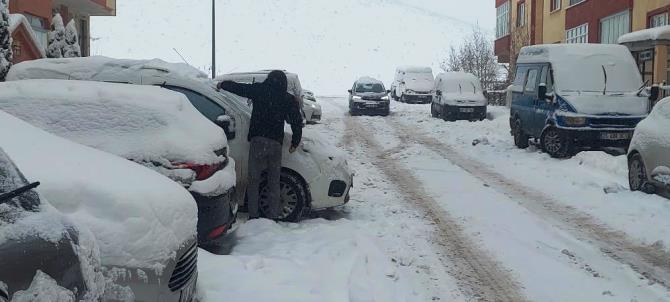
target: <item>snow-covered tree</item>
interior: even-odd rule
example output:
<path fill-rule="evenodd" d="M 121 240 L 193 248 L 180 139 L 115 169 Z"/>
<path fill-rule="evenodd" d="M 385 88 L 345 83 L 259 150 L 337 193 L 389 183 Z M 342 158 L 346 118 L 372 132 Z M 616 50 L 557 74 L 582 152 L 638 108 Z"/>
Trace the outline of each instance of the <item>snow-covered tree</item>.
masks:
<path fill-rule="evenodd" d="M 66 45 L 63 52 L 63 56 L 67 58 L 77 57 L 81 57 L 81 52 L 78 35 L 77 29 L 75 25 L 74 20 L 71 20 L 67 25 L 65 29 L 65 37 Z"/>
<path fill-rule="evenodd" d="M 57 13 L 52 19 L 51 30 L 48 34 L 48 44 L 46 53 L 47 57 L 52 58 L 60 58 L 64 57 L 64 52 L 67 45 L 65 35 L 65 29 L 62 17 Z"/>
<path fill-rule="evenodd" d="M 5 77 L 11 66 L 12 58 L 13 57 L 12 50 L 12 42 L 11 33 L 9 29 L 9 21 L 8 0 L 0 0 L 0 81 L 4 81 Z"/>
<path fill-rule="evenodd" d="M 492 41 L 480 28 L 474 27 L 471 35 L 466 38 L 458 50 L 452 46 L 447 57 L 441 64 L 441 68 L 446 71 L 462 71 L 471 73 L 480 78 L 482 85 L 485 89 L 494 89 L 493 85 L 497 82 L 499 67 L 494 52 Z"/>

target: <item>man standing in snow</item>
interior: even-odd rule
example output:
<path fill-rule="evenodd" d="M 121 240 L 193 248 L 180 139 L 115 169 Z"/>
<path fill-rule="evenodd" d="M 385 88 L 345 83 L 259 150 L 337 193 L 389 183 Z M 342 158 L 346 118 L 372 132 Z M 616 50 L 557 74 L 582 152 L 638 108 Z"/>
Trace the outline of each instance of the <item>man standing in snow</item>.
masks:
<path fill-rule="evenodd" d="M 266 170 L 269 198 L 269 213 L 265 213 L 268 218 L 278 218 L 281 210 L 280 191 L 280 177 L 282 153 L 282 146 L 284 135 L 284 123 L 288 122 L 291 126 L 293 134 L 289 152 L 294 153 L 302 138 L 303 121 L 300 111 L 299 104 L 293 96 L 287 92 L 287 77 L 284 72 L 276 70 L 271 72 L 263 83 L 245 84 L 238 83 L 231 81 L 224 81 L 219 84 L 219 88 L 249 99 L 253 102 L 253 107 L 248 137 L 250 144 L 248 168 L 249 179 L 247 191 L 249 219 L 259 218 L 259 188 L 262 181 L 261 174 Z"/>

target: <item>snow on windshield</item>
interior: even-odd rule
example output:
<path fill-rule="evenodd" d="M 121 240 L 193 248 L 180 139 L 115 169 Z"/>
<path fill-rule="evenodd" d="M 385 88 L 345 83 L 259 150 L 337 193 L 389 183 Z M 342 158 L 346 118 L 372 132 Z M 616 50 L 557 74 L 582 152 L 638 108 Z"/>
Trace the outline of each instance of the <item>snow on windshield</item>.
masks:
<path fill-rule="evenodd" d="M 37 189 L 56 209 L 78 224 L 87 227 L 95 236 L 99 245 L 103 265 L 111 266 L 152 269 L 161 274 L 168 259 L 174 259 L 178 249 L 196 234 L 197 209 L 193 197 L 182 187 L 165 177 L 151 170 L 113 155 L 80 145 L 38 129 L 0 110 L 0 129 L 12 129 L 12 131 L 0 131 L 0 139 L 5 150 L 28 179 L 39 180 L 41 184 Z"/>
<path fill-rule="evenodd" d="M 222 160 L 213 152 L 225 147 L 227 143 L 224 131 L 204 118 L 191 104 L 183 94 L 175 93 L 158 87 L 94 82 L 53 80 L 26 80 L 0 83 L 0 109 L 18 117 L 52 133 L 107 152 L 138 161 L 163 163 L 167 161 L 206 164 Z"/>
<path fill-rule="evenodd" d="M 463 73 L 447 73 L 442 76 L 438 77 L 438 81 L 440 81 L 439 87 L 443 93 L 474 94 L 482 92 L 481 85 L 478 79 L 474 75 Z"/>
<path fill-rule="evenodd" d="M 360 83 L 356 85 L 356 92 L 361 93 L 383 93 L 385 90 L 383 85 L 379 83 Z"/>

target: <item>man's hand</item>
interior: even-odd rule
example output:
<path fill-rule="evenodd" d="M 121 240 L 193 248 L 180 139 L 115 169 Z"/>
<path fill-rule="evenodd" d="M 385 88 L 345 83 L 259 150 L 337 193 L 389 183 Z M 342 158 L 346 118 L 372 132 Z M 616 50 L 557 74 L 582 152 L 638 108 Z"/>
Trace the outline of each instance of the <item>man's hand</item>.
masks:
<path fill-rule="evenodd" d="M 297 147 L 298 146 L 292 145 L 291 145 L 289 149 L 289 153 L 294 153 L 296 151 Z"/>

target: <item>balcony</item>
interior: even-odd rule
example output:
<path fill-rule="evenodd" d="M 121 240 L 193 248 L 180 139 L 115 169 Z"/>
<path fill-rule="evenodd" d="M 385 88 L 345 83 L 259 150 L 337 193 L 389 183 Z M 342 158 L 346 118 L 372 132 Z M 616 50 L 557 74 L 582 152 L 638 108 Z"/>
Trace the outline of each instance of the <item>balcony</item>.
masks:
<path fill-rule="evenodd" d="M 85 15 L 92 16 L 111 16 L 115 15 L 116 11 L 116 0 L 54 0 L 54 5 L 63 5 L 67 7 L 72 12 Z"/>

